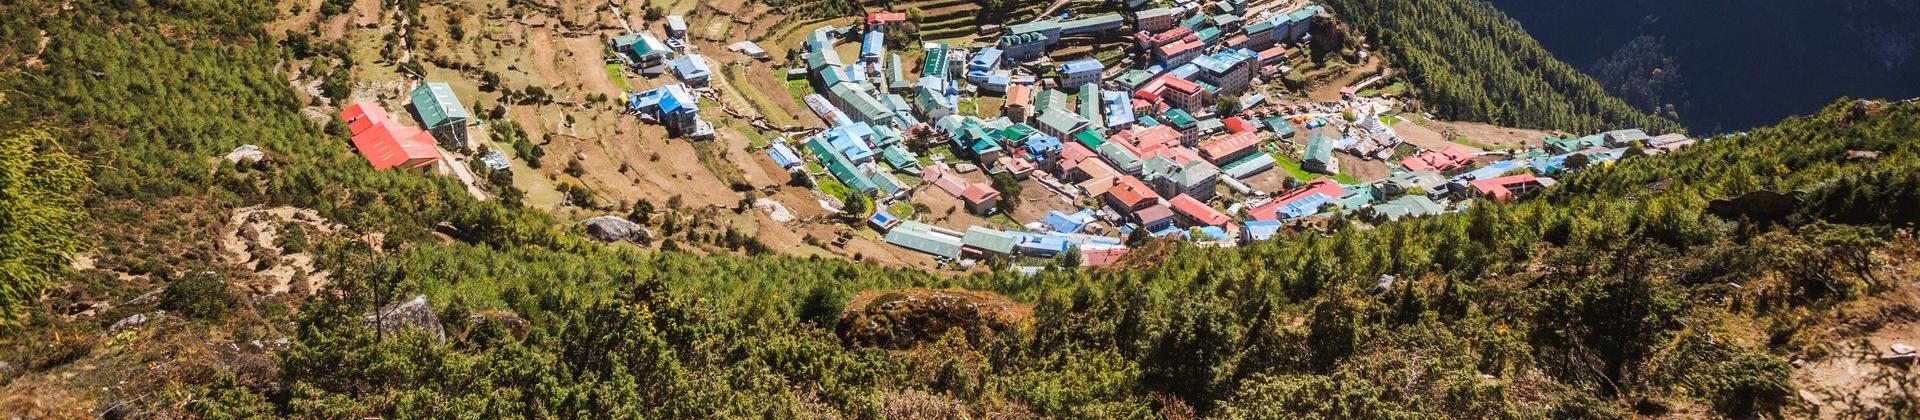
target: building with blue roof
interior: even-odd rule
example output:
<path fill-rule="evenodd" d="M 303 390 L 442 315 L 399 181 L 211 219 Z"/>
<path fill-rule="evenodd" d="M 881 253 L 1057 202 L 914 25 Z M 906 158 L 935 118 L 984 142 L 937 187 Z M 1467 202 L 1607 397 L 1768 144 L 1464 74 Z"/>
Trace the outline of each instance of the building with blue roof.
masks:
<path fill-rule="evenodd" d="M 804 162 L 797 152 L 790 147 L 784 138 L 776 138 L 768 150 L 769 157 L 778 165 L 784 169 L 791 171 L 804 166 Z"/>
<path fill-rule="evenodd" d="M 1244 239 L 1247 241 L 1262 241 L 1269 240 L 1276 236 L 1283 225 L 1281 221 L 1248 221 L 1243 224 Z"/>
<path fill-rule="evenodd" d="M 1132 97 L 1128 92 L 1118 91 L 1102 91 L 1101 100 L 1105 106 L 1105 120 L 1107 129 L 1124 130 L 1131 126 L 1136 121 L 1132 104 Z"/>
<path fill-rule="evenodd" d="M 699 107 L 697 100 L 682 84 L 670 84 L 648 91 L 629 94 L 628 99 L 629 112 L 653 119 L 669 129 L 671 134 L 697 138 L 704 138 L 712 136 L 713 132 L 711 125 L 702 120 L 698 115 Z"/>
<path fill-rule="evenodd" d="M 1039 257 L 1050 257 L 1067 251 L 1072 247 L 1071 243 L 1066 239 L 1058 236 L 1017 232 L 1011 232 L 1016 238 L 1016 251 L 1020 254 Z"/>
<path fill-rule="evenodd" d="M 1038 134 L 1030 137 L 1025 140 L 1022 145 L 1030 154 L 1037 156 L 1048 158 L 1058 155 L 1062 149 L 1063 145 L 1061 139 L 1054 136 L 1042 134 Z"/>
<path fill-rule="evenodd" d="M 982 83 L 1000 69 L 1003 53 L 1000 49 L 990 47 L 979 50 L 968 60 L 966 78 L 971 83 Z"/>
<path fill-rule="evenodd" d="M 1078 212 L 1071 214 L 1066 214 L 1051 210 L 1041 222 L 1056 232 L 1069 233 L 1078 233 L 1095 219 L 1095 215 L 1092 209 L 1083 209 Z"/>
<path fill-rule="evenodd" d="M 1104 65 L 1099 61 L 1094 59 L 1083 59 L 1065 63 L 1059 66 L 1057 70 L 1060 86 L 1080 86 L 1088 84 L 1096 84 L 1100 82 L 1101 74 L 1105 69 Z"/>
<path fill-rule="evenodd" d="M 1193 235 L 1190 239 L 1199 242 L 1228 241 L 1230 238 L 1225 229 L 1217 226 L 1201 226 L 1192 230 L 1198 235 Z"/>
<path fill-rule="evenodd" d="M 710 80 L 711 68 L 707 60 L 699 54 L 688 54 L 672 61 L 671 66 L 677 78 L 688 85 L 696 88 L 707 86 Z"/>
<path fill-rule="evenodd" d="M 880 31 L 868 31 L 864 35 L 860 50 L 862 59 L 865 61 L 873 62 L 881 59 L 885 52 L 884 37 L 884 33 Z"/>

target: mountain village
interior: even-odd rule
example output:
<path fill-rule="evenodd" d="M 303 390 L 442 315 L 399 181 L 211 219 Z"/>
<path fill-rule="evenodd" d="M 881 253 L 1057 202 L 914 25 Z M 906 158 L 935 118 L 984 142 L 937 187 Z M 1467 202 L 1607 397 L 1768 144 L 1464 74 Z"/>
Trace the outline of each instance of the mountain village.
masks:
<path fill-rule="evenodd" d="M 860 239 L 930 256 L 932 266 L 965 270 L 991 260 L 1032 270 L 1050 260 L 1088 266 L 1111 265 L 1149 237 L 1222 247 L 1281 238 L 1283 232 L 1321 228 L 1334 217 L 1374 224 L 1458 211 L 1480 202 L 1518 200 L 1554 185 L 1554 177 L 1635 154 L 1657 154 L 1694 144 L 1681 134 L 1654 135 L 1632 127 L 1574 137 L 1535 132 L 1536 138 L 1496 147 L 1430 128 L 1431 116 L 1409 111 L 1398 97 L 1410 88 L 1362 46 L 1354 56 L 1366 67 L 1302 86 L 1307 74 L 1316 70 L 1316 36 L 1341 36 L 1336 21 L 1322 6 L 1292 1 L 1190 1 L 1175 3 L 1133 0 L 1058 12 L 1061 1 L 1029 21 L 964 29 L 978 36 L 929 40 L 920 9 L 882 10 L 795 29 L 793 38 L 726 39 L 724 51 L 703 51 L 693 34 L 717 32 L 675 13 L 605 38 L 609 70 L 622 86 L 646 82 L 616 97 L 621 114 L 686 142 L 725 142 L 715 138 L 750 132 L 749 154 L 724 154 L 740 167 L 777 168 L 757 189 L 802 191 L 752 200 L 777 229 L 800 231 L 795 213 L 821 213 L 820 224 L 837 226 L 806 237 L 829 251 Z M 401 124 L 375 100 L 354 103 L 339 113 L 359 151 L 378 169 L 450 172 L 468 182 L 477 198 L 487 196 L 465 164 L 440 162 L 487 139 L 466 132 L 487 128 L 447 83 L 429 77 L 406 96 L 423 130 Z M 743 90 L 733 72 L 777 75 L 800 111 L 784 125 L 765 117 L 766 109 L 738 110 Z M 495 171 L 517 166 L 496 144 L 473 160 Z M 752 109 L 770 101 L 748 99 Z"/>

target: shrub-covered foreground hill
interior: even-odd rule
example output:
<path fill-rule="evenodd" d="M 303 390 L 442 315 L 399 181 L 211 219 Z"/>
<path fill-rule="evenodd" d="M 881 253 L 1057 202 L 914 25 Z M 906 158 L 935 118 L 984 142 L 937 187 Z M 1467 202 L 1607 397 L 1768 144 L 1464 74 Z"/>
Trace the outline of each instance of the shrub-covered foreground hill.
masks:
<path fill-rule="evenodd" d="M 1915 415 L 1915 376 L 1900 370 L 1835 383 L 1819 369 L 1856 359 L 1860 342 L 1915 328 L 1920 190 L 1920 104 L 1842 101 L 1815 115 L 1658 157 L 1634 158 L 1573 176 L 1547 195 L 1515 205 L 1483 205 L 1466 213 L 1372 227 L 1359 225 L 1232 250 L 1153 245 L 1116 269 L 946 277 L 833 261 L 636 251 L 586 242 L 570 225 L 538 211 L 473 200 L 452 180 L 372 171 L 350 151 L 342 136 L 303 118 L 277 63 L 299 51 L 260 30 L 273 8 L 257 2 L 26 2 L 0 7 L 0 138 L 0 213 L 2 258 L 8 320 L 0 353 L 0 412 L 63 416 L 112 415 L 235 417 L 1023 417 L 1448 417 L 1797 416 L 1857 409 L 1900 418 Z M 224 250 L 235 210 L 284 207 L 310 209 L 319 221 L 280 224 L 279 249 L 310 256 L 329 282 L 283 291 Z M 441 332 L 371 328 L 367 313 L 424 294 Z M 236 166 L 216 159 L 239 144 L 258 144 L 270 154 L 264 162 Z M 963 288 L 1007 296 L 1014 306 L 989 295 L 905 288 Z M 460 232 L 458 239 L 433 233 L 441 222 Z M 384 313 L 375 324 L 418 317 Z"/>

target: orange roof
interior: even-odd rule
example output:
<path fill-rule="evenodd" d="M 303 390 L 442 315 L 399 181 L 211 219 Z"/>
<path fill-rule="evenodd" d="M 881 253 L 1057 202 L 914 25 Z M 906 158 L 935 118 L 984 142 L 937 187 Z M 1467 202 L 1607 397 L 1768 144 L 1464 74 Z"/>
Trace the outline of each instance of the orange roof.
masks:
<path fill-rule="evenodd" d="M 1256 146 L 1260 140 L 1257 132 L 1242 132 L 1237 134 L 1230 135 L 1198 146 L 1201 155 L 1208 160 L 1220 164 L 1225 164 L 1216 161 L 1234 155 L 1250 147 Z"/>
<path fill-rule="evenodd" d="M 1028 106 L 1032 99 L 1032 87 L 1022 84 L 1009 84 L 1006 88 L 1006 106 Z"/>
<path fill-rule="evenodd" d="M 389 121 L 371 127 L 352 137 L 352 143 L 370 162 L 375 169 L 382 170 L 397 167 L 408 169 L 416 169 L 435 164 L 441 157 L 435 146 L 435 140 L 429 132 L 415 128 L 402 126 Z"/>
<path fill-rule="evenodd" d="M 1181 214 L 1200 223 L 1211 226 L 1223 226 L 1230 220 L 1228 216 L 1190 196 L 1186 194 L 1180 194 L 1170 201 L 1172 208 Z"/>
<path fill-rule="evenodd" d="M 1251 123 L 1239 117 L 1231 117 L 1223 120 L 1223 125 L 1230 131 L 1234 133 L 1244 133 L 1256 131 L 1255 127 L 1253 127 Z"/>
<path fill-rule="evenodd" d="M 1513 193 L 1509 187 L 1513 185 L 1538 182 L 1537 177 L 1530 173 L 1480 180 L 1472 181 L 1472 186 L 1483 195 L 1491 197 L 1496 201 L 1504 201 L 1510 198 Z"/>
<path fill-rule="evenodd" d="M 1106 193 L 1130 209 L 1146 203 L 1159 201 L 1159 195 L 1137 178 L 1130 176 L 1123 176 L 1118 179 L 1113 187 Z"/>

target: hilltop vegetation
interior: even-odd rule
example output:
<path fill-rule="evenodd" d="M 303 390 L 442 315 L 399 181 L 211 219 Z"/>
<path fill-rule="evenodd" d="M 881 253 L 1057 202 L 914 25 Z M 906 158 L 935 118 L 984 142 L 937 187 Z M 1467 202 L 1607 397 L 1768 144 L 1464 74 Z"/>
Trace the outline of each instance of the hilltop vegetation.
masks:
<path fill-rule="evenodd" d="M 27 28 L 5 36 L 0 129 L 35 127 L 48 132 L 39 150 L 58 148 L 83 161 L 96 189 L 70 188 L 87 216 L 75 232 L 46 231 L 99 257 L 94 267 L 74 269 L 42 257 L 27 262 L 60 278 L 0 353 L 21 370 L 5 372 L 0 412 L 78 415 L 365 417 L 735 417 L 988 415 L 1126 418 L 1201 414 L 1229 417 L 1617 417 L 1631 414 L 1804 416 L 1789 360 L 1833 358 L 1849 335 L 1920 321 L 1909 300 L 1920 243 L 1912 231 L 1920 198 L 1920 105 L 1842 101 L 1818 115 L 1672 153 L 1584 171 L 1541 198 L 1513 205 L 1482 205 L 1462 214 L 1370 227 L 1343 220 L 1335 234 L 1310 233 L 1238 249 L 1197 249 L 1164 242 L 1144 247 L 1118 269 L 945 277 L 834 260 L 652 252 L 590 243 L 546 213 L 473 199 L 449 178 L 371 171 L 337 130 L 304 118 L 276 64 L 295 51 L 260 29 L 273 10 L 260 3 L 111 4 L 28 1 L 0 11 L 0 28 Z M 304 206 L 348 229 L 284 243 L 313 254 L 334 281 L 317 294 L 290 296 L 248 290 L 253 274 L 208 252 L 233 208 L 254 205 Z M 1032 309 L 1019 325 L 901 334 L 915 340 L 871 347 L 835 334 L 845 308 L 858 292 L 959 287 L 1001 294 Z M 428 296 L 447 336 L 372 329 L 361 316 L 417 294 Z M 1781 216 L 1707 213 L 1714 201 L 1766 190 L 1799 197 Z M 1915 416 L 1911 391 L 1852 406 L 1890 417 Z M 240 144 L 259 144 L 271 157 L 256 164 L 208 163 Z M 109 329 L 133 313 L 152 317 L 144 325 Z M 34 29 L 47 31 L 49 47 L 36 53 Z M 111 308 L 87 315 L 82 302 L 111 302 Z M 460 231 L 459 239 L 433 233 L 438 222 Z M 1382 274 L 1398 280 L 1376 290 Z"/>
<path fill-rule="evenodd" d="M 1414 93 L 1428 111 L 1442 118 L 1490 123 L 1498 125 L 1577 132 L 1592 132 L 1637 126 L 1652 132 L 1680 132 L 1680 126 L 1667 118 L 1649 115 L 1608 94 L 1598 82 L 1556 58 L 1533 39 L 1516 22 L 1482 0 L 1326 0 L 1327 5 L 1378 49 L 1417 87 Z"/>

